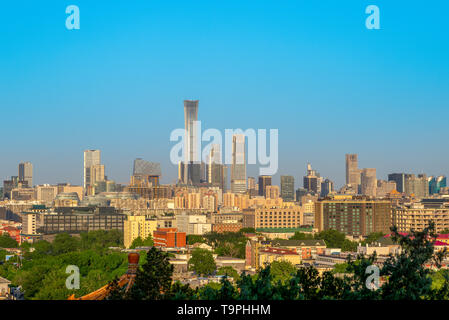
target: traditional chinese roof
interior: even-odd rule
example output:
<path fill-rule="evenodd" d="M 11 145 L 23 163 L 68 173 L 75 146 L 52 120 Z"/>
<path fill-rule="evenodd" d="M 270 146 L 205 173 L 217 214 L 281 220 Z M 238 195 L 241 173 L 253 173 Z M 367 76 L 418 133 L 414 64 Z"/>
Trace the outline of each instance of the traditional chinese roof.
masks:
<path fill-rule="evenodd" d="M 139 261 L 139 254 L 134 252 L 128 253 L 128 269 L 126 273 L 120 277 L 117 284 L 119 288 L 124 288 L 127 293 L 134 283 Z M 109 287 L 109 283 L 97 290 L 81 297 L 76 298 L 74 294 L 68 297 L 68 300 L 104 300 L 108 296 L 110 291 Z"/>

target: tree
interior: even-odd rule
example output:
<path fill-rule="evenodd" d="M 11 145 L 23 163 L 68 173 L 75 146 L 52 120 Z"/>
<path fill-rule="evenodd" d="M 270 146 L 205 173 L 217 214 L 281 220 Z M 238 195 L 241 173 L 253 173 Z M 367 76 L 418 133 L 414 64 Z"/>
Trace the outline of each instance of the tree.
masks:
<path fill-rule="evenodd" d="M 336 230 L 331 229 L 329 230 L 325 230 L 315 234 L 315 239 L 321 239 L 325 241 L 327 247 L 334 248 L 342 248 L 343 243 L 345 239 L 345 234 L 340 232 Z"/>
<path fill-rule="evenodd" d="M 55 238 L 52 243 L 53 251 L 53 253 L 57 255 L 59 254 L 66 253 L 74 251 L 77 251 L 79 248 L 80 242 L 78 238 L 73 237 L 66 233 L 60 233 L 55 236 Z"/>
<path fill-rule="evenodd" d="M 18 243 L 13 239 L 10 237 L 8 233 L 3 233 L 0 237 L 0 248 L 16 248 L 18 247 Z"/>
<path fill-rule="evenodd" d="M 287 261 L 273 261 L 271 264 L 271 273 L 275 282 L 281 281 L 283 283 L 289 281 L 296 270 L 295 266 L 291 263 Z"/>
<path fill-rule="evenodd" d="M 362 240 L 362 246 L 365 246 L 366 244 L 370 244 L 376 241 L 386 235 L 382 232 L 371 232 L 363 242 Z"/>
<path fill-rule="evenodd" d="M 188 262 L 189 268 L 199 275 L 209 275 L 213 273 L 216 269 L 216 265 L 212 254 L 210 251 L 203 249 L 197 248 L 194 249 Z"/>
<path fill-rule="evenodd" d="M 433 222 L 422 231 L 412 231 L 410 235 L 403 236 L 399 234 L 396 227 L 391 228 L 393 241 L 400 244 L 402 251 L 395 256 L 390 256 L 385 262 L 380 272 L 381 275 L 389 279 L 382 287 L 381 293 L 382 299 L 395 300 L 400 300 L 404 299 L 413 300 L 421 299 L 426 296 L 432 296 L 431 291 L 432 280 L 430 276 L 432 271 L 424 266 L 427 263 L 433 264 L 438 267 L 441 267 L 441 262 L 448 252 L 444 251 L 434 253 L 433 241 L 437 238 Z"/>
<path fill-rule="evenodd" d="M 147 252 L 146 261 L 137 272 L 134 284 L 125 298 L 135 300 L 159 300 L 164 298 L 164 295 L 170 291 L 172 280 L 172 276 L 174 267 L 169 262 L 167 253 L 163 252 L 159 249 L 153 247 Z"/>
<path fill-rule="evenodd" d="M 313 240 L 314 238 L 314 236 L 310 234 L 308 234 L 301 232 L 296 231 L 294 235 L 291 238 L 290 236 L 290 240 Z"/>
<path fill-rule="evenodd" d="M 136 247 L 140 247 L 144 246 L 144 242 L 142 238 L 139 236 L 133 240 L 130 246 L 130 249 L 135 249 Z"/>
<path fill-rule="evenodd" d="M 230 277 L 232 277 L 235 281 L 239 280 L 240 277 L 238 271 L 233 268 L 232 266 L 223 266 L 225 267 L 220 267 L 217 271 L 217 275 L 224 275 Z"/>
<path fill-rule="evenodd" d="M 187 235 L 187 244 L 192 245 L 196 243 L 206 243 L 206 240 L 200 235 L 195 235 L 191 234 L 193 235 Z"/>

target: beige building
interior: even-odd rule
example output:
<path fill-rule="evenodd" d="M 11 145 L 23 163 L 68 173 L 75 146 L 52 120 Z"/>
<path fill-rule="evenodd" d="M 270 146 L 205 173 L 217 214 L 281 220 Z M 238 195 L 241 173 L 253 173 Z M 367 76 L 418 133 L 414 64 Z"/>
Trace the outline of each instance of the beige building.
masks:
<path fill-rule="evenodd" d="M 393 224 L 397 226 L 399 232 L 408 232 L 412 229 L 416 231 L 422 231 L 431 221 L 435 223 L 435 230 L 437 234 L 444 230 L 449 228 L 449 206 L 442 206 L 439 208 L 426 208 L 422 203 L 413 203 L 400 206 L 393 207 L 392 212 L 392 216 Z"/>
<path fill-rule="evenodd" d="M 302 208 L 299 206 L 291 206 L 293 207 L 279 208 L 263 208 L 249 209 L 244 211 L 243 218 L 243 227 L 245 228 L 249 227 L 256 228 L 296 228 L 304 224 L 304 217 Z"/>
<path fill-rule="evenodd" d="M 270 186 L 266 186 L 265 192 L 266 194 L 266 198 L 269 199 L 278 199 L 280 196 L 280 191 L 279 186 L 275 185 L 268 185 Z"/>
<path fill-rule="evenodd" d="M 51 203 L 54 199 L 58 193 L 58 188 L 57 186 L 47 185 L 40 185 L 36 187 L 37 200 L 40 201 L 47 203 Z"/>
<path fill-rule="evenodd" d="M 143 240 L 147 238 L 149 235 L 153 236 L 153 231 L 157 230 L 157 221 L 148 219 L 146 216 L 128 216 L 124 223 L 124 244 L 126 248 L 129 248 L 133 241 L 135 239 L 139 237 Z"/>

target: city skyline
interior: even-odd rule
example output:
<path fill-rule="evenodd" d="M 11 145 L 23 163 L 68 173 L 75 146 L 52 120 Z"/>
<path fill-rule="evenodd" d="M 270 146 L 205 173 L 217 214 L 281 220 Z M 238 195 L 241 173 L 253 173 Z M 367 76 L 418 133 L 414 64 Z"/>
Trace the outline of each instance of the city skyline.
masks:
<path fill-rule="evenodd" d="M 0 178 L 5 180 L 16 172 L 17 162 L 28 161 L 34 164 L 34 184 L 66 182 L 82 185 L 82 152 L 87 149 L 100 149 L 109 178 L 125 184 L 132 170 L 132 161 L 138 157 L 162 164 L 162 183 L 171 183 L 177 179 L 177 168 L 169 162 L 169 134 L 174 129 L 183 127 L 184 120 L 180 105 L 184 99 L 201 100 L 200 120 L 205 128 L 279 128 L 279 170 L 272 180 L 279 185 L 279 175 L 292 175 L 299 182 L 309 162 L 324 176 L 334 181 L 337 187 L 344 184 L 344 154 L 358 153 L 360 168 L 376 168 L 378 177 L 384 179 L 391 173 L 404 172 L 449 176 L 448 149 L 444 148 L 445 126 L 437 121 L 448 116 L 449 87 L 445 75 L 449 73 L 449 35 L 444 32 L 446 3 L 438 7 L 408 6 L 406 15 L 402 4 L 378 1 L 382 17 L 382 30 L 366 30 L 364 5 L 344 4 L 325 1 L 321 4 L 288 2 L 282 8 L 273 2 L 261 3 L 256 14 L 253 7 L 235 1 L 220 3 L 178 4 L 179 11 L 173 12 L 171 5 L 137 1 L 126 11 L 121 3 L 107 7 L 79 0 L 82 24 L 80 30 L 68 31 L 64 24 L 64 5 L 44 7 L 31 2 L 25 11 L 19 4 L 8 3 L 0 14 L 0 28 L 5 50 L 0 51 L 1 85 L 4 89 L 0 103 L 5 121 L 3 131 L 15 133 L 3 141 L 0 162 Z M 186 14 L 195 17 L 180 28 L 173 27 Z M 257 168 L 247 165 L 248 176 L 257 176 Z M 17 122 L 28 130 L 15 130 Z M 418 129 L 429 123 L 431 130 Z"/>

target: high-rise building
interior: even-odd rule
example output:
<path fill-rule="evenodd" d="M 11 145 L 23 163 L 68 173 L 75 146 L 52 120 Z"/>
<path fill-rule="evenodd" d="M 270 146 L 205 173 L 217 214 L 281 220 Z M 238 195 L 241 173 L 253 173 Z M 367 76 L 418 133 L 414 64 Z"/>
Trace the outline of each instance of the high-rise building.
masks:
<path fill-rule="evenodd" d="M 429 186 L 427 178 L 428 177 L 424 174 L 420 174 L 416 177 L 415 174 L 408 174 L 406 175 L 405 176 L 405 194 L 408 196 L 412 196 L 412 195 L 417 198 L 423 198 L 428 196 L 429 194 Z"/>
<path fill-rule="evenodd" d="M 361 184 L 361 171 L 358 167 L 358 155 L 356 154 L 346 154 L 346 184 L 353 185 L 357 190 L 357 186 Z"/>
<path fill-rule="evenodd" d="M 282 175 L 280 179 L 281 181 L 281 198 L 285 201 L 289 202 L 293 202 L 295 197 L 294 190 L 294 177 L 289 175 Z"/>
<path fill-rule="evenodd" d="M 314 170 L 312 168 L 310 163 L 308 163 L 307 166 L 307 175 L 303 177 L 304 188 L 310 192 L 312 192 L 319 195 L 321 192 L 321 187 L 322 177 Z"/>
<path fill-rule="evenodd" d="M 197 124 L 198 118 L 198 106 L 199 100 L 184 100 L 185 135 L 185 154 L 183 176 L 183 183 L 188 184 L 199 184 L 201 181 L 201 163 L 199 154 L 198 149 L 198 128 Z"/>
<path fill-rule="evenodd" d="M 394 181 L 396 184 L 396 190 L 401 193 L 404 193 L 405 191 L 405 178 L 406 174 L 404 173 L 393 173 L 388 175 L 388 181 Z"/>
<path fill-rule="evenodd" d="M 83 184 L 85 191 L 88 187 L 89 186 L 93 186 L 94 183 L 92 175 L 92 167 L 101 165 L 101 157 L 100 150 L 85 150 L 84 153 L 84 184 Z M 97 167 L 96 172 L 97 171 L 102 171 Z"/>
<path fill-rule="evenodd" d="M 19 164 L 19 170 L 18 168 L 19 173 L 18 178 L 19 176 L 19 182 L 26 182 L 28 187 L 33 187 L 33 166 L 31 162 L 24 162 Z"/>
<path fill-rule="evenodd" d="M 259 188 L 258 192 L 259 196 L 266 196 L 266 187 L 271 185 L 272 183 L 272 177 L 270 176 L 262 175 L 264 176 L 259 176 L 259 180 L 258 184 Z"/>
<path fill-rule="evenodd" d="M 246 180 L 246 161 L 245 138 L 245 134 L 233 134 L 232 154 L 231 177 L 231 193 L 245 193 L 247 189 Z"/>
<path fill-rule="evenodd" d="M 151 186 L 158 186 L 160 181 L 161 171 L 160 164 L 147 161 L 140 159 L 142 158 L 138 158 L 134 160 L 132 181 L 131 182 L 132 185 Z"/>
<path fill-rule="evenodd" d="M 210 149 L 207 161 L 206 169 L 207 177 L 207 182 L 211 185 L 220 187 L 223 191 L 224 185 L 224 173 L 221 156 L 221 149 L 219 144 L 213 144 Z"/>
<path fill-rule="evenodd" d="M 331 193 L 332 193 L 334 189 L 334 185 L 332 181 L 328 179 L 325 179 L 321 184 L 321 197 L 325 197 Z"/>
<path fill-rule="evenodd" d="M 364 168 L 363 170 L 362 168 L 361 179 L 361 193 L 368 196 L 375 197 L 376 195 L 377 184 L 376 173 L 376 169 L 374 168 Z"/>
<path fill-rule="evenodd" d="M 429 194 L 436 194 L 440 193 L 441 188 L 445 188 L 446 186 L 446 177 L 444 176 L 440 176 L 436 177 L 430 177 L 428 178 L 429 184 Z"/>
<path fill-rule="evenodd" d="M 351 196 L 340 196 L 346 198 L 339 198 L 320 200 L 315 203 L 315 227 L 320 231 L 332 229 L 345 233 L 346 235 L 359 236 L 365 236 L 374 232 L 378 232 L 389 233 L 391 224 L 391 202 L 386 200 L 377 200 L 355 199 Z"/>
<path fill-rule="evenodd" d="M 386 196 L 393 191 L 396 190 L 396 183 L 395 181 L 391 181 L 377 180 L 377 186 L 376 193 L 376 197 L 381 198 Z"/>
<path fill-rule="evenodd" d="M 138 216 L 128 216 L 124 223 L 124 244 L 125 248 L 129 248 L 132 243 L 135 239 L 139 237 L 144 241 L 148 236 L 152 236 L 154 231 L 157 230 L 157 220 L 150 219 L 144 215 Z"/>
<path fill-rule="evenodd" d="M 280 193 L 279 186 L 275 185 L 269 185 L 271 186 L 267 186 L 265 190 L 266 192 L 266 199 L 278 199 L 280 195 Z"/>

